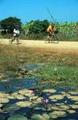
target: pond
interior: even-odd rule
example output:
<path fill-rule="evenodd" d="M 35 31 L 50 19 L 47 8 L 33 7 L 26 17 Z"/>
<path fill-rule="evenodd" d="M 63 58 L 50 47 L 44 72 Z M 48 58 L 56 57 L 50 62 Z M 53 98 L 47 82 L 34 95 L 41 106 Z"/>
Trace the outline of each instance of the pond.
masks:
<path fill-rule="evenodd" d="M 68 87 L 54 87 L 46 83 L 43 84 L 39 81 L 42 79 L 36 76 L 27 76 L 29 77 L 21 78 L 9 78 L 6 80 L 1 80 L 0 83 L 0 120 L 78 120 L 78 90 L 74 88 Z M 31 64 L 32 65 L 27 65 L 26 69 L 27 68 L 30 70 L 38 68 L 38 65 L 35 65 L 35 67 Z"/>

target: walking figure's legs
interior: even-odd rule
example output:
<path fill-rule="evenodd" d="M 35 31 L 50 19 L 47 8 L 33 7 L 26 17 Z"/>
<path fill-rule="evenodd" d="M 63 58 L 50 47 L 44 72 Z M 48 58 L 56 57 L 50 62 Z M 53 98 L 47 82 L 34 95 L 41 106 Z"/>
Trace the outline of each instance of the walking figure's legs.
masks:
<path fill-rule="evenodd" d="M 11 41 L 11 45 L 13 41 L 15 41 L 16 38 L 14 35 Z"/>
<path fill-rule="evenodd" d="M 18 45 L 19 43 L 19 37 L 18 35 L 16 39 L 17 43 Z"/>

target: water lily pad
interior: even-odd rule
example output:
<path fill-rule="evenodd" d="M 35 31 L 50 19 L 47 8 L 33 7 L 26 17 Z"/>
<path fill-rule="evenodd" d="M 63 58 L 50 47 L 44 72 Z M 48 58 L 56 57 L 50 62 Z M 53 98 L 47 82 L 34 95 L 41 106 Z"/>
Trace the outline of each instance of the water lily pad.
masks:
<path fill-rule="evenodd" d="M 16 99 L 21 100 L 25 99 L 26 98 L 22 95 L 18 95 L 17 94 Z"/>
<path fill-rule="evenodd" d="M 32 101 L 39 99 L 38 98 L 38 96 L 33 96 L 29 99 Z"/>
<path fill-rule="evenodd" d="M 65 97 L 62 95 L 53 95 L 49 97 L 51 100 L 61 100 Z"/>
<path fill-rule="evenodd" d="M 43 91 L 43 92 L 50 93 L 55 93 L 57 91 L 54 89 L 46 89 L 44 90 Z"/>
<path fill-rule="evenodd" d="M 20 90 L 19 93 L 23 95 L 28 94 L 28 93 L 31 94 L 34 92 L 32 90 L 24 89 L 22 90 Z"/>
<path fill-rule="evenodd" d="M 14 115 L 12 115 L 12 116 L 7 119 L 9 120 L 27 120 L 27 118 L 22 115 L 16 114 Z"/>
<path fill-rule="evenodd" d="M 76 112 L 75 110 L 67 110 L 68 113 L 72 114 Z"/>
<path fill-rule="evenodd" d="M 45 120 L 49 120 L 49 118 L 50 118 L 48 114 L 43 114 L 44 115 L 42 115 L 44 119 L 45 117 Z"/>
<path fill-rule="evenodd" d="M 22 89 L 24 90 L 20 90 L 19 93 L 19 94 L 30 97 L 33 96 L 34 96 L 34 94 L 32 90 Z"/>
<path fill-rule="evenodd" d="M 72 91 L 68 93 L 72 94 L 70 95 L 78 95 L 78 91 Z"/>
<path fill-rule="evenodd" d="M 70 96 L 72 95 L 68 96 L 68 98 L 74 101 L 78 101 L 78 96 Z"/>
<path fill-rule="evenodd" d="M 70 105 L 70 107 L 74 109 L 78 109 L 78 105 Z"/>
<path fill-rule="evenodd" d="M 32 116 L 31 120 L 48 120 L 46 119 L 42 116 L 40 115 L 36 115 L 36 114 Z"/>
<path fill-rule="evenodd" d="M 1 92 L 0 93 L 0 98 L 8 97 L 10 95 L 2 92 Z"/>
<path fill-rule="evenodd" d="M 0 103 L 8 103 L 9 101 L 9 99 L 7 98 L 0 98 Z"/>
<path fill-rule="evenodd" d="M 67 105 L 63 105 L 59 106 L 61 110 L 68 110 L 70 107 Z"/>
<path fill-rule="evenodd" d="M 0 104 L 0 109 L 3 105 L 4 104 Z"/>
<path fill-rule="evenodd" d="M 10 94 L 6 94 L 2 92 L 0 94 L 0 103 L 8 103 L 9 101 L 8 97 L 9 95 Z"/>
<path fill-rule="evenodd" d="M 23 102 L 22 100 L 21 102 L 17 102 L 16 105 L 20 107 L 30 107 L 31 106 L 31 102 L 27 101 Z"/>
<path fill-rule="evenodd" d="M 31 98 L 33 99 L 29 100 L 35 104 L 41 103 L 42 101 L 42 97 L 35 96 Z"/>
<path fill-rule="evenodd" d="M 51 109 L 54 110 L 59 110 L 61 109 L 57 106 L 52 106 Z"/>
<path fill-rule="evenodd" d="M 11 95 L 10 96 L 9 94 L 8 99 L 12 99 L 10 100 L 15 99 L 15 97 Z"/>
<path fill-rule="evenodd" d="M 11 94 L 11 98 L 12 97 L 16 98 L 18 94 L 16 91 L 15 93 Z"/>
<path fill-rule="evenodd" d="M 62 111 L 55 111 L 49 114 L 50 118 L 53 118 L 64 117 L 66 116 L 66 112 Z"/>
<path fill-rule="evenodd" d="M 65 110 L 63 111 L 70 109 L 70 107 L 69 106 L 62 103 L 56 103 L 56 105 L 51 107 L 53 110 Z"/>
<path fill-rule="evenodd" d="M 22 95 L 18 93 L 14 93 L 8 98 L 13 99 L 15 99 L 22 100 L 26 98 Z"/>
<path fill-rule="evenodd" d="M 75 102 L 75 105 L 78 105 L 78 102 Z"/>
<path fill-rule="evenodd" d="M 15 104 L 10 104 L 12 105 L 6 105 L 6 107 L 4 107 L 4 111 L 8 112 L 12 112 L 20 109 L 20 107 Z"/>

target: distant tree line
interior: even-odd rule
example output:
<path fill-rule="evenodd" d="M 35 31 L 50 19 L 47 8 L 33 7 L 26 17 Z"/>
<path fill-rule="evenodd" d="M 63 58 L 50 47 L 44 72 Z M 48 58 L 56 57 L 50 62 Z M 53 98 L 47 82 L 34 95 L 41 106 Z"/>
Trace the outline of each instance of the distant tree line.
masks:
<path fill-rule="evenodd" d="M 10 17 L 8 18 L 7 18 L 3 20 L 0 21 L 0 33 L 4 38 L 4 36 L 7 37 L 10 35 L 12 35 L 13 31 L 14 28 L 17 27 L 20 29 L 21 33 L 20 37 L 22 38 L 20 39 L 45 39 L 47 35 L 47 34 L 46 30 L 50 23 L 48 20 L 41 20 L 43 21 L 39 20 L 33 20 L 28 22 L 24 24 L 21 22 L 21 19 L 14 17 Z M 70 22 L 60 23 L 56 22 L 58 23 L 52 23 L 55 24 L 57 31 L 58 29 L 58 33 L 57 35 L 60 40 L 77 40 L 78 36 L 78 22 L 72 22 L 68 23 Z"/>

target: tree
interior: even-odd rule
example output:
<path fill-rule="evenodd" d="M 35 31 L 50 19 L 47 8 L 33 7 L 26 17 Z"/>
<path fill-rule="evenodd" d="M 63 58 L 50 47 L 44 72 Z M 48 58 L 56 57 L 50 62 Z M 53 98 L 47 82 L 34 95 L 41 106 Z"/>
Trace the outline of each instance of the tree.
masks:
<path fill-rule="evenodd" d="M 3 30 L 8 33 L 12 33 L 14 28 L 15 27 L 19 27 L 17 28 L 21 29 L 21 24 L 22 24 L 20 19 L 19 19 L 15 17 L 10 17 L 5 19 L 1 21 L 0 20 L 0 25 Z"/>
<path fill-rule="evenodd" d="M 30 33 L 36 33 L 34 34 L 39 33 L 45 32 L 49 24 L 50 23 L 46 20 L 41 21 L 39 20 L 35 20 L 37 21 L 33 21 L 33 23 L 30 27 L 29 29 Z"/>

